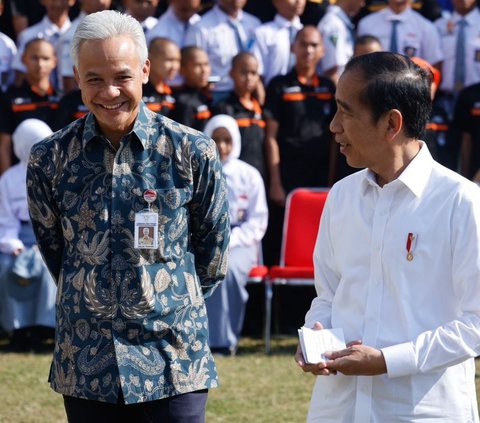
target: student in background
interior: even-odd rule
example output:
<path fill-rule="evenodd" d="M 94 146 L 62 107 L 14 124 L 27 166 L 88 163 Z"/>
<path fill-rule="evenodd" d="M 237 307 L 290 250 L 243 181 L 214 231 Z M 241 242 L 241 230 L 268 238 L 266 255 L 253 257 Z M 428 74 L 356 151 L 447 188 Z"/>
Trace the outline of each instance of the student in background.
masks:
<path fill-rule="evenodd" d="M 11 85 L 4 96 L 4 103 L 0 117 L 0 174 L 16 161 L 12 153 L 12 146 L 11 135 L 20 122 L 28 118 L 37 118 L 47 123 L 50 127 L 54 126 L 55 111 L 58 107 L 58 96 L 50 80 L 50 76 L 56 65 L 56 57 L 53 45 L 45 39 L 32 39 L 26 44 L 22 58 L 22 62 L 26 70 L 25 79 L 19 87 Z"/>
<path fill-rule="evenodd" d="M 143 29 L 145 34 L 150 30 L 157 24 L 158 20 L 155 15 L 159 0 L 122 0 L 123 5 L 125 13 L 137 19 L 141 25 Z"/>
<path fill-rule="evenodd" d="M 297 33 L 304 25 L 300 22 L 300 18 L 305 8 L 306 0 L 272 0 L 277 12 L 273 21 L 265 23 L 256 29 L 255 34 L 255 42 L 253 46 L 253 51 L 259 63 L 259 72 L 262 76 L 266 86 L 272 78 L 278 75 L 284 75 L 291 70 L 295 62 L 295 57 L 292 51 L 292 44 Z"/>
<path fill-rule="evenodd" d="M 227 275 L 220 286 L 206 301 L 209 323 L 209 341 L 213 352 L 224 354 L 234 354 L 237 348 L 243 324 L 248 294 L 246 287 L 249 272 L 259 261 L 259 246 L 267 228 L 268 214 L 264 185 L 261 175 L 255 168 L 238 159 L 241 149 L 241 138 L 237 122 L 230 116 L 221 114 L 215 116 L 207 122 L 204 130 L 205 134 L 214 140 L 218 148 L 227 185 L 230 222 L 232 227 L 229 246 L 229 259 Z"/>
<path fill-rule="evenodd" d="M 33 26 L 28 27 L 19 34 L 17 40 L 17 44 L 18 50 L 12 65 L 16 72 L 16 85 L 20 84 L 23 80 L 24 74 L 26 70 L 22 62 L 26 44 L 32 39 L 41 38 L 51 42 L 56 49 L 61 36 L 67 32 L 71 25 L 69 14 L 69 10 L 74 4 L 76 0 L 41 0 L 42 5 L 45 6 L 46 13 L 42 20 Z M 51 76 L 53 85 L 57 90 L 62 87 L 58 77 L 56 70 Z"/>
<path fill-rule="evenodd" d="M 41 351 L 46 347 L 45 340 L 53 338 L 55 323 L 55 306 L 56 286 L 37 248 L 27 205 L 26 172 L 31 146 L 53 133 L 48 125 L 37 119 L 26 119 L 18 126 L 13 134 L 13 148 L 20 162 L 7 170 L 0 178 L 0 326 L 11 334 L 9 349 L 16 352 Z"/>
<path fill-rule="evenodd" d="M 376 52 L 384 50 L 380 41 L 376 36 L 370 35 L 364 35 L 356 38 L 354 48 L 354 57 L 366 54 Z"/>
<path fill-rule="evenodd" d="M 441 79 L 441 72 L 422 58 L 413 57 L 412 60 L 415 64 L 428 71 L 431 75 L 431 86 L 432 110 L 423 139 L 426 143 L 431 154 L 434 159 L 445 166 L 456 171 L 458 161 L 459 149 L 458 144 L 455 140 L 455 133 L 451 128 L 449 116 L 448 112 L 443 101 L 438 101 L 437 94 Z"/>
<path fill-rule="evenodd" d="M 151 68 L 149 78 L 149 82 L 143 86 L 143 95 L 142 99 L 150 110 L 160 113 L 166 116 L 170 116 L 175 108 L 175 100 L 169 82 L 174 80 L 179 72 L 181 57 L 180 50 L 174 42 L 167 38 L 154 38 L 149 45 L 149 57 Z"/>
<path fill-rule="evenodd" d="M 198 130 L 202 130 L 206 122 L 211 116 L 211 96 L 209 78 L 211 73 L 211 69 L 207 53 L 199 47 L 190 46 L 182 48 L 181 53 L 181 63 L 180 72 L 184 80 L 184 84 L 174 91 L 175 103 L 175 108 L 172 114 L 172 118 L 178 122 Z"/>
<path fill-rule="evenodd" d="M 258 71 L 258 64 L 257 60 L 253 54 L 246 52 L 241 52 L 232 59 L 230 75 L 234 83 L 234 88 L 228 97 L 218 103 L 213 109 L 213 114 L 226 114 L 232 116 L 236 121 L 239 127 L 241 136 L 241 150 L 239 158 L 253 166 L 259 171 L 263 178 L 266 177 L 265 154 L 265 122 L 262 108 L 255 95 L 260 79 Z"/>

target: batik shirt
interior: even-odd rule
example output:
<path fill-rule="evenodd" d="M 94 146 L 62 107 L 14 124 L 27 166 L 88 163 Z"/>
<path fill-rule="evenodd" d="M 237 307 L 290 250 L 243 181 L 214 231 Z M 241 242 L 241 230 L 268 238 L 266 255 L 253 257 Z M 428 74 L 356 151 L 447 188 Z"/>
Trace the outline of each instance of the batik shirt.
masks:
<path fill-rule="evenodd" d="M 122 139 L 118 151 L 99 133 L 93 114 L 88 114 L 35 146 L 31 153 L 27 179 L 30 213 L 41 252 L 58 286 L 56 306 L 56 344 L 50 378 L 51 388 L 64 395 L 115 403 L 121 388 L 126 404 L 143 402 L 217 386 L 217 374 L 208 343 L 208 324 L 204 300 L 226 274 L 229 233 L 228 207 L 225 184 L 214 142 L 202 134 L 148 110 L 142 102 L 133 130 Z M 158 249 L 134 249 L 134 222 L 136 213 L 148 207 L 143 195 L 146 189 L 156 190 L 157 198 L 150 209 L 158 213 Z"/>

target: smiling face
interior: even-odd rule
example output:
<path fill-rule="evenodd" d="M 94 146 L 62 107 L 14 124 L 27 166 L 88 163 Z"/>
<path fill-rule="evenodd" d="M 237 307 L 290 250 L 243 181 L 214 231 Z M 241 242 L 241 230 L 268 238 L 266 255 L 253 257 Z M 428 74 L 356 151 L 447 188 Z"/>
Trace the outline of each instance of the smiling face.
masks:
<path fill-rule="evenodd" d="M 148 82 L 150 64 L 148 60 L 144 63 L 141 62 L 132 39 L 127 36 L 118 36 L 104 40 L 90 40 L 84 41 L 79 50 L 78 68 L 74 68 L 75 78 L 81 90 L 83 102 L 95 116 L 98 125 L 101 131 L 114 145 L 119 143 L 120 139 L 131 130 L 137 117 L 142 94 L 142 85 Z"/>

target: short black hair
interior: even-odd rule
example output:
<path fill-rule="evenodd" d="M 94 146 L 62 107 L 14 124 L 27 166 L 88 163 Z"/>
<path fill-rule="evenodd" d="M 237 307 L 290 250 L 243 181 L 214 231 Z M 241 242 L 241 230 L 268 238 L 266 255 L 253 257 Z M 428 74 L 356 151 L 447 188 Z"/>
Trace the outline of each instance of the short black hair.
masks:
<path fill-rule="evenodd" d="M 406 56 L 394 53 L 381 51 L 360 56 L 350 59 L 345 68 L 345 72 L 360 72 L 365 83 L 359 100 L 371 110 L 374 122 L 378 122 L 381 116 L 390 110 L 395 109 L 399 110 L 403 117 L 404 124 L 403 128 L 406 136 L 417 139 L 422 137 L 431 112 L 432 103 L 430 91 L 431 77 L 427 71 L 419 67 Z"/>
<path fill-rule="evenodd" d="M 231 63 L 231 68 L 233 69 L 237 64 L 240 60 L 246 57 L 250 57 L 255 59 L 256 60 L 257 60 L 254 54 L 251 53 L 246 51 L 241 51 L 232 58 Z"/>

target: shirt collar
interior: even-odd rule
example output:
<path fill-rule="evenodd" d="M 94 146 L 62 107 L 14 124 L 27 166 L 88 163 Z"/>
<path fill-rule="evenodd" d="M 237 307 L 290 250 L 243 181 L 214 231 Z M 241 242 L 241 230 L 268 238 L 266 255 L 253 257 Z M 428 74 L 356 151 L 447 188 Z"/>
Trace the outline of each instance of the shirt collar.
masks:
<path fill-rule="evenodd" d="M 480 16 L 480 11 L 477 6 L 474 9 L 467 14 L 463 16 L 454 11 L 452 19 L 455 24 L 456 24 L 462 19 L 463 19 L 471 26 L 475 26 L 476 22 L 479 20 Z"/>
<path fill-rule="evenodd" d="M 422 141 L 420 141 L 421 147 L 419 152 L 407 166 L 397 179 L 386 185 L 402 183 L 405 186 L 417 197 L 421 197 L 422 194 L 426 186 L 433 167 L 434 161 L 430 153 L 426 144 Z M 378 187 L 375 173 L 367 168 L 363 183 L 363 192 L 365 193 L 368 187 Z"/>
<path fill-rule="evenodd" d="M 134 136 L 140 143 L 144 150 L 148 147 L 149 141 L 155 131 L 151 131 L 151 128 L 156 126 L 153 121 L 155 114 L 149 110 L 143 101 L 142 101 L 139 108 L 139 112 L 135 121 L 133 129 L 129 134 Z M 84 147 L 93 139 L 99 137 L 105 138 L 98 129 L 95 117 L 90 111 L 86 117 L 82 140 L 82 146 Z"/>
<path fill-rule="evenodd" d="M 342 8 L 337 5 L 333 4 L 332 4 L 328 6 L 328 12 L 332 13 L 338 16 L 347 26 L 351 26 L 352 24 L 350 17 L 348 16 Z"/>
<path fill-rule="evenodd" d="M 408 19 L 408 15 L 411 14 L 412 10 L 409 6 L 407 9 L 406 9 L 402 12 L 398 14 L 394 13 L 392 9 L 389 8 L 387 9 L 389 13 L 387 15 L 387 19 L 390 21 L 403 21 Z"/>
<path fill-rule="evenodd" d="M 220 21 L 232 20 L 240 22 L 243 20 L 244 15 L 243 10 L 239 11 L 236 19 L 234 19 L 228 15 L 223 11 L 222 11 L 218 5 L 215 5 L 212 10 L 216 13 L 217 16 Z"/>
<path fill-rule="evenodd" d="M 274 22 L 280 27 L 289 27 L 291 26 L 297 29 L 301 29 L 303 25 L 302 25 L 299 17 L 297 16 L 291 21 L 287 20 L 286 18 L 281 15 L 277 13 L 274 18 Z"/>

